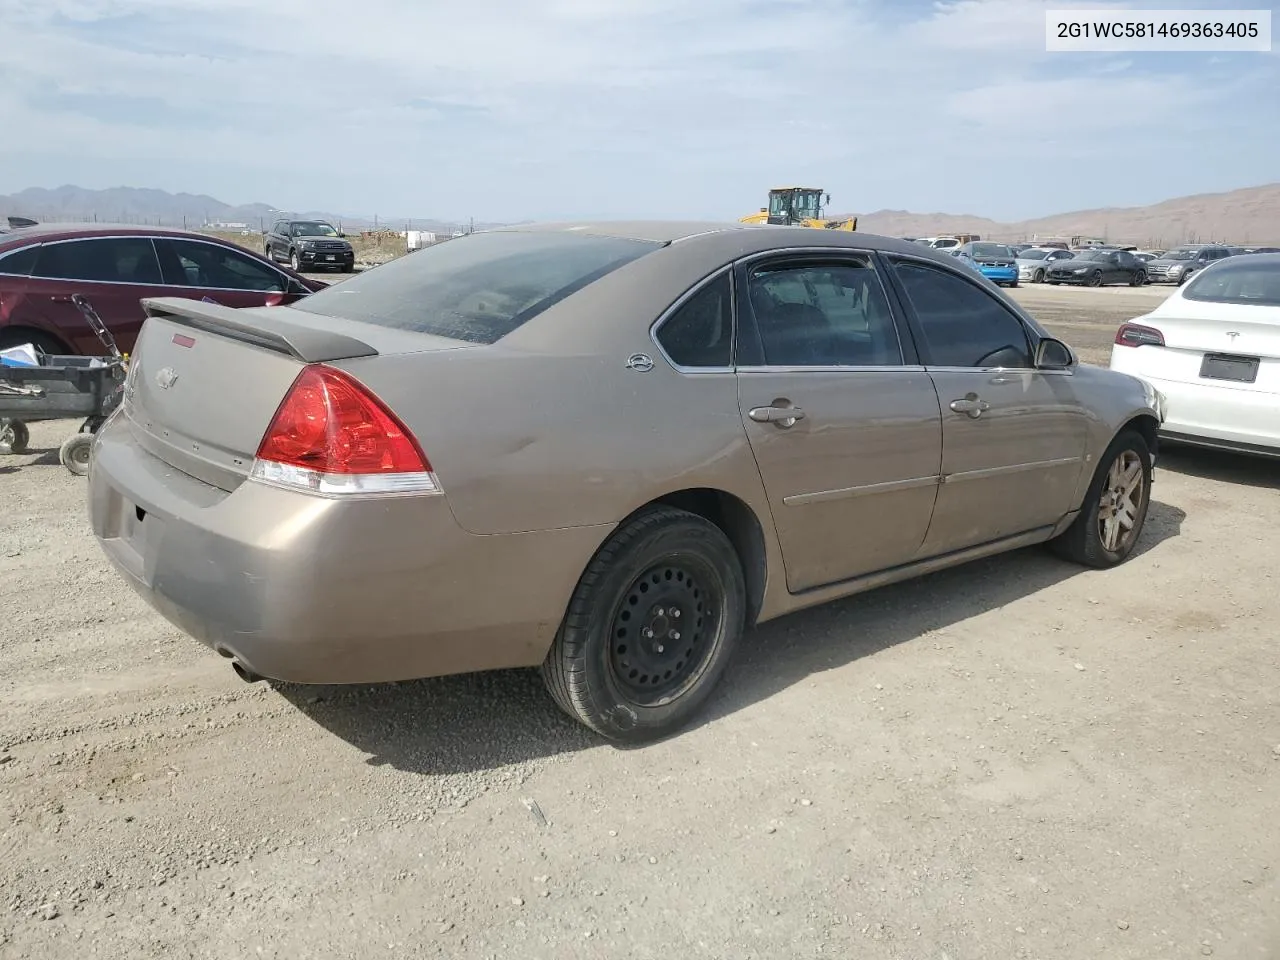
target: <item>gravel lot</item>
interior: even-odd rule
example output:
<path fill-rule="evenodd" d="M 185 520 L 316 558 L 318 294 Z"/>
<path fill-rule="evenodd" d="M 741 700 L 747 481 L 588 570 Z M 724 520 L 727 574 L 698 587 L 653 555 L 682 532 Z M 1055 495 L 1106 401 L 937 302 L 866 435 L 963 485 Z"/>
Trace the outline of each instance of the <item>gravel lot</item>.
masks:
<path fill-rule="evenodd" d="M 1280 618 L 1280 467 L 1241 458 L 1170 452 L 1162 458 L 1141 553 L 1117 571 L 1087 572 L 1030 549 L 769 623 L 751 635 L 703 724 L 665 743 L 630 751 L 603 745 L 556 712 L 533 674 L 516 672 L 354 689 L 252 686 L 148 610 L 110 571 L 85 527 L 82 481 L 56 464 L 65 423 L 33 426 L 33 453 L 0 464 L 0 704 L 0 957 L 329 958 L 427 957 L 666 958 L 1101 958 L 1280 957 L 1280 667 L 1274 626 Z M 1091 360 L 1104 362 L 1116 322 L 1144 311 L 1169 291 L 1020 289 L 1013 293 Z"/>

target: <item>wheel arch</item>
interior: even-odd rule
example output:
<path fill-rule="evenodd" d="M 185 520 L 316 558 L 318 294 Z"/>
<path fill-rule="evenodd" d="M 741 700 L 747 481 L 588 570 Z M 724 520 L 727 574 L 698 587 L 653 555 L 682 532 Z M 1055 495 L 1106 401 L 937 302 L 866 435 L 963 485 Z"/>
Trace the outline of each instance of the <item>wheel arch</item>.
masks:
<path fill-rule="evenodd" d="M 697 515 L 719 527 L 729 539 L 742 566 L 747 596 L 747 626 L 754 625 L 763 607 L 768 569 L 768 557 L 764 529 L 757 514 L 745 501 L 731 493 L 713 488 L 700 487 L 678 490 L 656 498 L 633 511 L 619 526 L 641 511 L 656 506 L 667 506 Z"/>
<path fill-rule="evenodd" d="M 11 341 L 16 345 L 26 342 L 23 338 L 31 338 L 53 344 L 58 347 L 57 352 L 69 355 L 79 353 L 59 335 L 41 327 L 32 325 L 28 323 L 15 323 L 0 326 L 0 342 Z"/>
<path fill-rule="evenodd" d="M 1135 430 L 1143 436 L 1153 457 L 1157 452 L 1158 448 L 1159 422 L 1156 416 L 1144 412 L 1129 417 L 1116 432 L 1116 436 L 1130 429 Z"/>

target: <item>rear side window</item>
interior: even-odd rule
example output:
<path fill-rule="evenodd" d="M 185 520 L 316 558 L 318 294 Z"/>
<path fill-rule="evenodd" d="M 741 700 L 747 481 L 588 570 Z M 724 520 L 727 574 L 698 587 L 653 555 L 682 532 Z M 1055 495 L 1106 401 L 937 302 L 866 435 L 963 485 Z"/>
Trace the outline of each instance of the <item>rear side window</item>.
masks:
<path fill-rule="evenodd" d="M 310 295 L 290 307 L 308 312 L 482 344 L 492 344 L 545 310 L 603 276 L 663 245 L 657 242 L 564 232 L 493 232 L 468 235 L 423 248 Z"/>
<path fill-rule="evenodd" d="M 662 324 L 657 333 L 657 340 L 673 362 L 681 367 L 728 367 L 731 363 L 732 329 L 731 280 L 727 271 L 705 284 L 670 315 Z"/>
<path fill-rule="evenodd" d="M 31 245 L 6 253 L 0 253 L 0 274 L 6 275 L 29 276 L 35 265 L 39 249 L 39 245 Z"/>
<path fill-rule="evenodd" d="M 150 237 L 117 237 L 113 238 L 94 238 L 46 244 L 41 247 L 33 273 L 40 278 L 153 285 L 162 284 L 160 267 Z"/>
<path fill-rule="evenodd" d="M 1184 299 L 1205 302 L 1215 302 L 1271 306 L 1280 306 L 1280 263 L 1259 263 L 1241 259 L 1215 266 L 1195 275 L 1182 292 Z"/>

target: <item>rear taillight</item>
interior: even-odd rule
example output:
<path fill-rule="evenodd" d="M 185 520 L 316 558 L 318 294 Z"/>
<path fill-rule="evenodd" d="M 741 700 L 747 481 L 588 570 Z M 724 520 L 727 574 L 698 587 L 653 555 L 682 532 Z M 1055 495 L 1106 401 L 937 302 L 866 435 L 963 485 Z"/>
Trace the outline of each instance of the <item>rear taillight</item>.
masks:
<path fill-rule="evenodd" d="M 1116 345 L 1131 347 L 1139 347 L 1145 345 L 1165 346 L 1165 342 L 1162 332 L 1156 328 L 1132 323 L 1126 323 L 1121 325 L 1117 331 L 1114 341 Z"/>
<path fill-rule="evenodd" d="M 250 475 L 260 481 L 326 495 L 433 494 L 442 492 L 428 460 L 404 425 L 374 394 L 352 377 L 332 367 L 311 364 L 301 371 L 272 419 L 258 450 Z"/>

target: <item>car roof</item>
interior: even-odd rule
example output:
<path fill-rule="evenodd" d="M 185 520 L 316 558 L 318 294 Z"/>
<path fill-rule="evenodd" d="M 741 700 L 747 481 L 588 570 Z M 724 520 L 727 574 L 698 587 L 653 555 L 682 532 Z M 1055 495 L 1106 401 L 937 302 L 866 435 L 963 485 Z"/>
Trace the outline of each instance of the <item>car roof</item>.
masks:
<path fill-rule="evenodd" d="M 648 220 L 616 221 L 594 220 L 516 224 L 493 228 L 484 232 L 567 232 L 699 247 L 699 252 L 713 257 L 723 253 L 728 260 L 735 251 L 744 254 L 766 251 L 776 247 L 819 247 L 835 249 L 848 248 L 903 253 L 918 257 L 932 254 L 941 262 L 951 262 L 951 257 L 936 253 L 916 242 L 861 231 L 827 230 L 796 226 L 781 226 L 718 221 Z"/>
<path fill-rule="evenodd" d="M 229 242 L 216 237 L 190 230 L 134 224 L 121 224 L 92 222 L 76 223 L 45 223 L 0 231 L 0 247 L 17 246 L 21 243 L 98 236 L 145 235 L 170 236 L 184 238 L 195 238 L 220 243 Z"/>

